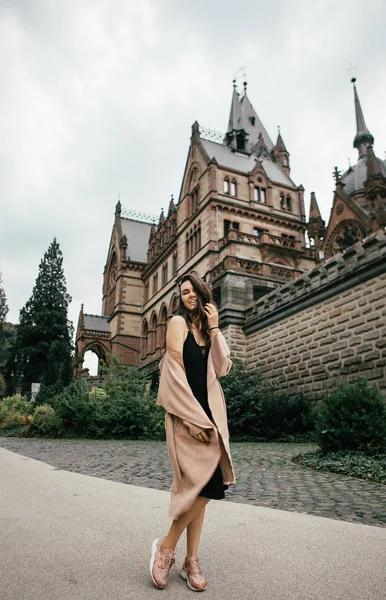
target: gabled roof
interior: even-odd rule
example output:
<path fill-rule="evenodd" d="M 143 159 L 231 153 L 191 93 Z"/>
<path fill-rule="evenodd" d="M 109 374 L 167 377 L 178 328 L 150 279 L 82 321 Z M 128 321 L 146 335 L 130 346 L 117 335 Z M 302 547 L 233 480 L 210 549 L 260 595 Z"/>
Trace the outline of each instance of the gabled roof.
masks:
<path fill-rule="evenodd" d="M 131 261 L 147 263 L 147 258 L 148 242 L 151 228 L 151 224 L 121 217 L 122 234 L 126 236 L 128 243 L 127 256 Z"/>
<path fill-rule="evenodd" d="M 95 315 L 84 314 L 84 323 L 83 325 L 86 330 L 109 333 L 110 329 L 108 319 L 108 317 L 99 316 Z"/>
<path fill-rule="evenodd" d="M 209 140 L 201 139 L 202 145 L 210 158 L 215 158 L 218 164 L 224 167 L 232 169 L 245 173 L 249 173 L 256 167 L 256 155 L 253 154 L 249 155 L 232 151 L 230 147 Z M 269 179 L 273 182 L 287 186 L 296 187 L 294 183 L 281 169 L 275 162 L 267 158 L 258 157 Z"/>

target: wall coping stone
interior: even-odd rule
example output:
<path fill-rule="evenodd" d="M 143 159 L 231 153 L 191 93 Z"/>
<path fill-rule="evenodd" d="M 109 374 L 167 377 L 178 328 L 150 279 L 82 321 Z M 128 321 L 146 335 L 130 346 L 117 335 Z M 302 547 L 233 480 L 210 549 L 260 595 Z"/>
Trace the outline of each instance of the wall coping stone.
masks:
<path fill-rule="evenodd" d="M 244 334 L 249 335 L 287 317 L 369 280 L 386 272 L 386 233 L 379 230 L 358 243 L 350 247 L 344 253 L 339 253 L 310 271 L 299 276 L 296 280 L 283 285 L 257 301 L 251 308 L 247 309 L 244 325 Z"/>

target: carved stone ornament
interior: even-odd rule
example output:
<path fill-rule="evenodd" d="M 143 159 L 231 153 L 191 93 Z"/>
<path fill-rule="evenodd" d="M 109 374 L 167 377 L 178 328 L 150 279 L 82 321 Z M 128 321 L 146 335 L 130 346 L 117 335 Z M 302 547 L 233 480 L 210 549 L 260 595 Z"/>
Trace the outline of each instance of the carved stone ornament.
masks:
<path fill-rule="evenodd" d="M 344 209 L 343 204 L 344 203 L 339 203 L 338 205 L 337 203 L 336 210 L 336 214 L 338 215 L 342 214 Z"/>
<path fill-rule="evenodd" d="M 332 244 L 332 248 L 334 253 L 342 252 L 351 246 L 363 239 L 363 233 L 359 225 L 348 223 L 344 223 L 338 230 L 333 239 Z"/>

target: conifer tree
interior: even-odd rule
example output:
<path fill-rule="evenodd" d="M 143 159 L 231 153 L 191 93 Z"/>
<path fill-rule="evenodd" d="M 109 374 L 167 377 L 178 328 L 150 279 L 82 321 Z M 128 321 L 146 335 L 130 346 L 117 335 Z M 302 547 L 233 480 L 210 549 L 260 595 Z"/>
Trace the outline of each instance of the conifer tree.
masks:
<path fill-rule="evenodd" d="M 40 263 L 38 275 L 30 298 L 20 312 L 20 321 L 17 331 L 16 343 L 7 367 L 7 375 L 8 389 L 14 391 L 16 387 L 21 388 L 22 393 L 30 393 L 32 382 L 40 383 L 46 386 L 54 386 L 59 389 L 68 384 L 72 378 L 72 342 L 73 326 L 67 317 L 68 309 L 71 299 L 67 291 L 63 268 L 63 256 L 55 237 Z"/>
<path fill-rule="evenodd" d="M 2 274 L 0 270 L 0 330 L 1 330 L 8 312 L 8 308 L 6 296 L 4 288 L 3 289 Z"/>

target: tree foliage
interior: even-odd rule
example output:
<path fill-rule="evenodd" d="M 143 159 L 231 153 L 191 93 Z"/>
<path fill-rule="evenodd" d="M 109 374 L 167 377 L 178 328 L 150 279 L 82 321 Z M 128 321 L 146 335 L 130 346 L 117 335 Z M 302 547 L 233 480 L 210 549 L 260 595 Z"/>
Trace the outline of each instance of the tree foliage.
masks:
<path fill-rule="evenodd" d="M 6 294 L 3 285 L 2 274 L 0 270 L 0 329 L 1 329 L 5 321 L 5 319 L 8 313 L 8 308 Z"/>
<path fill-rule="evenodd" d="M 318 411 L 316 426 L 316 438 L 323 452 L 335 452 L 345 450 L 372 453 L 386 450 L 386 406 L 381 391 L 377 388 L 370 386 L 364 378 L 350 384 L 343 381 L 324 396 Z"/>
<path fill-rule="evenodd" d="M 40 263 L 38 275 L 30 298 L 20 312 L 20 323 L 17 330 L 16 342 L 7 366 L 7 372 L 8 392 L 13 391 L 18 383 L 21 388 L 22 392 L 30 392 L 32 381 L 49 386 L 54 384 L 62 387 L 68 384 L 72 378 L 72 340 L 73 328 L 67 317 L 68 309 L 71 298 L 67 292 L 63 266 L 63 256 L 58 243 L 54 238 Z"/>

